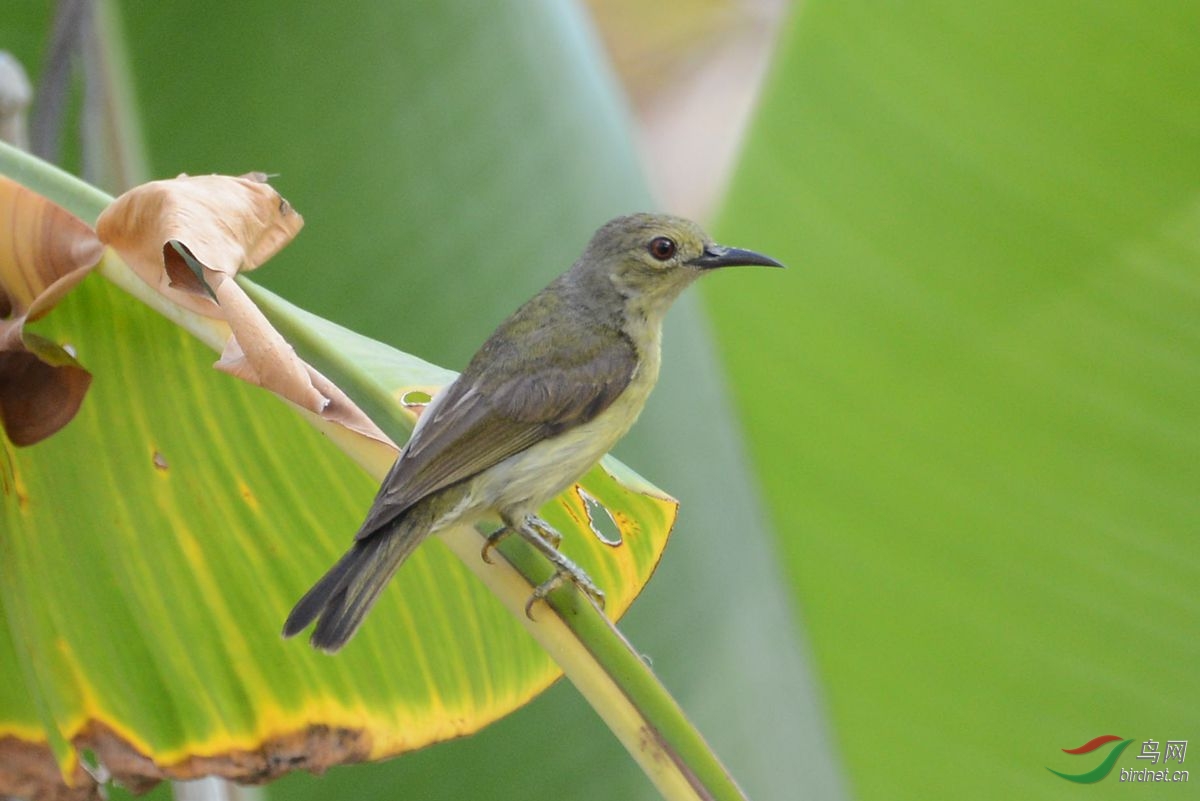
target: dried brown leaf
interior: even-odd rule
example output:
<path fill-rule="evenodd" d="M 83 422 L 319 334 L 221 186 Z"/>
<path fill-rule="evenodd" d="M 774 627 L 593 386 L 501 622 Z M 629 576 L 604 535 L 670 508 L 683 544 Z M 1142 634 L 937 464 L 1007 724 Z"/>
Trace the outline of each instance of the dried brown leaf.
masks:
<path fill-rule="evenodd" d="M 74 417 L 90 385 L 91 376 L 63 347 L 25 330 L 25 324 L 43 316 L 98 263 L 103 249 L 94 232 L 83 222 L 49 200 L 5 177 L 0 175 L 0 314 L 5 319 L 0 319 L 0 419 L 10 440 L 16 445 L 31 445 L 55 433 Z"/>
<path fill-rule="evenodd" d="M 233 278 L 240 272 L 252 270 L 280 250 L 298 232 L 304 221 L 266 181 L 266 175 L 255 173 L 244 176 L 186 176 L 144 184 L 120 196 L 100 216 L 96 228 L 102 242 L 114 248 L 139 276 L 169 299 L 201 315 L 225 321 L 232 330 L 216 368 L 267 389 L 301 407 L 382 443 L 390 441 L 347 396 L 299 357 Z"/>
<path fill-rule="evenodd" d="M 227 277 L 256 268 L 284 247 L 304 225 L 301 217 L 266 181 L 266 175 L 254 173 L 239 177 L 216 175 L 186 176 L 143 184 L 118 197 L 99 217 L 96 229 L 102 242 L 114 248 L 141 278 L 177 303 L 197 313 L 226 320 L 213 297 L 171 243 L 180 243 L 205 269 L 204 281 L 212 288 L 217 274 Z"/>

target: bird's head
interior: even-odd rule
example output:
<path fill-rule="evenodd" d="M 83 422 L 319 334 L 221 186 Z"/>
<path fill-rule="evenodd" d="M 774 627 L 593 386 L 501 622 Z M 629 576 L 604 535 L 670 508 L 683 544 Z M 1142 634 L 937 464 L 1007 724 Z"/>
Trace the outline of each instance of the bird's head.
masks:
<path fill-rule="evenodd" d="M 645 314 L 663 314 L 681 291 L 702 274 L 722 267 L 748 265 L 783 267 L 778 261 L 756 252 L 718 245 L 693 221 L 669 215 L 643 213 L 614 218 L 596 232 L 575 268 L 589 284 L 609 284 Z"/>

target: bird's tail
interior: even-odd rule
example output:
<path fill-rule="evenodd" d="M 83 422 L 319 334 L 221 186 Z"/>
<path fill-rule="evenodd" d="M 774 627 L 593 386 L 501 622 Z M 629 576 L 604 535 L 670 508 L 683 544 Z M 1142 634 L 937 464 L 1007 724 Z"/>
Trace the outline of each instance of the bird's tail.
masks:
<path fill-rule="evenodd" d="M 365 616 L 400 565 L 423 539 L 412 532 L 394 529 L 382 531 L 366 539 L 356 541 L 350 549 L 296 604 L 286 621 L 282 633 L 285 638 L 293 636 L 317 619 L 310 641 L 317 649 L 332 653 L 344 646 L 359 628 Z M 398 528 L 407 528 L 402 522 Z"/>

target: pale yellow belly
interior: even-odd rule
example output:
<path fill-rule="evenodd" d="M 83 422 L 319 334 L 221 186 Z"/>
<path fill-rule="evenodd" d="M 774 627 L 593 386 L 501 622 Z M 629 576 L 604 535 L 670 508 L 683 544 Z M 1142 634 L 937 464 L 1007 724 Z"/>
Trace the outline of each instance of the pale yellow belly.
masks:
<path fill-rule="evenodd" d="M 469 487 L 457 509 L 447 515 L 443 525 L 497 513 L 517 517 L 535 513 L 540 506 L 567 488 L 599 461 L 630 429 L 639 415 L 657 379 L 658 359 L 656 353 L 643 363 L 626 390 L 606 409 L 594 419 L 535 445 L 506 459 L 470 480 Z"/>

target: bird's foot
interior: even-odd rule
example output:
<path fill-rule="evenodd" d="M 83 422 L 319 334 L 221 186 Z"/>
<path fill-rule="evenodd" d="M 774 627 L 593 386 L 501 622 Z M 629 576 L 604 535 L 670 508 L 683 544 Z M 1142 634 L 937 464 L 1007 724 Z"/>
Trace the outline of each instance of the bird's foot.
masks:
<path fill-rule="evenodd" d="M 568 581 L 572 583 L 592 601 L 598 608 L 603 609 L 605 604 L 605 595 L 592 581 L 582 569 L 563 557 L 563 564 L 556 564 L 555 572 L 550 578 L 538 585 L 530 596 L 525 606 L 525 614 L 532 620 L 532 607 L 539 601 L 543 600 L 552 592 Z"/>
<path fill-rule="evenodd" d="M 488 535 L 481 551 L 481 557 L 487 564 L 492 564 L 490 553 L 500 542 L 515 532 L 521 533 L 523 538 L 531 541 L 530 536 L 521 530 L 522 526 L 527 526 L 547 544 L 556 550 L 561 546 L 562 535 L 542 519 L 530 515 L 523 523 L 515 525 L 506 524 L 500 528 Z"/>
<path fill-rule="evenodd" d="M 505 520 L 505 526 L 490 535 L 483 548 L 483 559 L 490 562 L 487 552 L 500 541 L 513 533 L 517 533 L 553 564 L 555 571 L 551 577 L 537 586 L 525 606 L 526 613 L 532 620 L 532 608 L 535 603 L 546 598 L 550 593 L 568 581 L 574 585 L 599 607 L 603 608 L 605 601 L 604 594 L 583 570 L 558 550 L 562 536 L 545 521 L 535 516 L 529 516 L 519 521 Z"/>
<path fill-rule="evenodd" d="M 562 536 L 540 518 L 530 516 L 514 529 L 554 565 L 555 571 L 551 577 L 537 586 L 527 602 L 525 608 L 526 615 L 532 619 L 532 608 L 535 603 L 546 598 L 550 593 L 568 581 L 573 584 L 599 607 L 603 608 L 605 601 L 604 594 L 583 570 L 557 549 Z"/>

